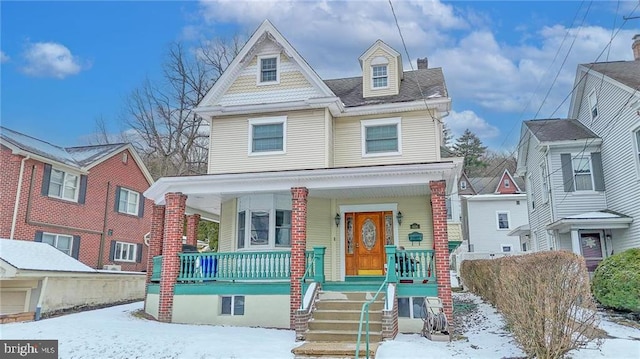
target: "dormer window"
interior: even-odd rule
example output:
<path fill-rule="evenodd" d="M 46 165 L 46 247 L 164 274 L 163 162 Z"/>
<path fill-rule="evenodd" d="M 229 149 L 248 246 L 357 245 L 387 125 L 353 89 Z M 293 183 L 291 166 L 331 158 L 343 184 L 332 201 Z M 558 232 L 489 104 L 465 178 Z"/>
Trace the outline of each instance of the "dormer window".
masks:
<path fill-rule="evenodd" d="M 466 180 L 461 180 L 460 183 L 460 189 L 465 190 L 467 189 L 467 184 Z"/>
<path fill-rule="evenodd" d="M 508 179 L 504 179 L 504 187 L 506 188 L 510 188 L 510 180 Z"/>
<path fill-rule="evenodd" d="M 373 80 L 372 87 L 375 88 L 386 88 L 388 85 L 387 69 L 387 65 L 377 65 L 372 67 L 372 82 Z"/>
<path fill-rule="evenodd" d="M 371 64 L 371 73 L 372 77 L 371 82 L 372 89 L 380 89 L 388 87 L 388 70 L 389 60 L 383 56 L 379 56 L 372 59 Z"/>
<path fill-rule="evenodd" d="M 267 55 L 265 56 L 259 56 L 258 59 L 259 70 L 258 79 L 258 84 L 271 84 L 279 82 L 279 55 Z"/>

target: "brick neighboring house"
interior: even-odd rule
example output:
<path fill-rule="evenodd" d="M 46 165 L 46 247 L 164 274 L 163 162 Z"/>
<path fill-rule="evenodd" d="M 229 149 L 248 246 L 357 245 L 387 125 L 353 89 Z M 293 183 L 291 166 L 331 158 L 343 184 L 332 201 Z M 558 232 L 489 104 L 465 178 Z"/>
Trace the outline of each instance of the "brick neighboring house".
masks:
<path fill-rule="evenodd" d="M 129 271 L 142 271 L 146 269 L 146 257 L 147 247 L 144 243 L 144 238 L 151 225 L 151 203 L 141 195 L 153 181 L 145 166 L 131 145 L 126 143 L 63 148 L 0 126 L 0 204 L 0 238 L 47 242 L 91 267 L 99 269 L 108 268 Z"/>

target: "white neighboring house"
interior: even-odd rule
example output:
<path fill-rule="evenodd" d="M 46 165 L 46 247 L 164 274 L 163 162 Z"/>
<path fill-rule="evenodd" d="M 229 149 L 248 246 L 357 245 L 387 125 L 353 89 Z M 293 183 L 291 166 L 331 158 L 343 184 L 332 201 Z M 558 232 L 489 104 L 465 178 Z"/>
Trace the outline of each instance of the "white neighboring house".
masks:
<path fill-rule="evenodd" d="M 515 179 L 506 169 L 500 178 L 469 178 L 469 187 L 474 194 L 462 196 L 462 211 L 464 238 L 468 240 L 468 252 L 489 253 L 516 253 L 529 248 L 522 248 L 519 237 L 510 235 L 511 230 L 528 225 L 526 195 L 521 188 L 524 185 L 520 179 Z"/>
<path fill-rule="evenodd" d="M 629 248 L 640 247 L 640 115 L 640 35 L 635 35 L 633 46 L 635 60 L 585 64 L 578 66 L 573 95 L 569 112 L 570 119 L 558 119 L 525 121 L 522 128 L 518 157 L 518 175 L 524 176 L 528 183 L 527 187 L 529 218 L 534 250 L 567 249 L 584 256 L 588 267 L 592 271 L 603 258 Z"/>

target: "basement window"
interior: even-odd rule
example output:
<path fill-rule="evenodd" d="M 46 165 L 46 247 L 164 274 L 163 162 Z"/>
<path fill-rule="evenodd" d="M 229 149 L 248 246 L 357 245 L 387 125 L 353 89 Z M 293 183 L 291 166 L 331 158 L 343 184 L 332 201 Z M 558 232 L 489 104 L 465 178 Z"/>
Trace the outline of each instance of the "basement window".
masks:
<path fill-rule="evenodd" d="M 398 316 L 406 318 L 418 319 L 425 318 L 425 309 L 423 309 L 424 301 L 424 297 L 397 297 L 398 312 Z"/>
<path fill-rule="evenodd" d="M 245 305 L 245 296 L 221 296 L 221 314 L 223 315 L 240 316 L 244 315 Z"/>

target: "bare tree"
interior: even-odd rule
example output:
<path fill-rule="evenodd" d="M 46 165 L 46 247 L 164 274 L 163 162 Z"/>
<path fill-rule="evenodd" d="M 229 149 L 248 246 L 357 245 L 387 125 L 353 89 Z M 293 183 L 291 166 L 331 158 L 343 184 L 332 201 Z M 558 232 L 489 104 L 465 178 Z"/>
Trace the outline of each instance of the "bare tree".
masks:
<path fill-rule="evenodd" d="M 120 122 L 125 129 L 121 135 L 123 140 L 132 143 L 141 156 L 151 174 L 155 178 L 172 175 L 202 174 L 207 172 L 207 164 L 209 133 L 208 123 L 193 111 L 240 50 L 242 43 L 240 36 L 235 36 L 230 40 L 218 39 L 202 43 L 199 48 L 192 51 L 185 48 L 184 44 L 176 42 L 169 45 L 167 56 L 162 68 L 162 77 L 156 81 L 148 79 L 132 91 L 126 100 Z M 114 138 L 108 132 L 103 117 L 96 120 L 96 139 L 91 142 L 108 143 Z"/>

